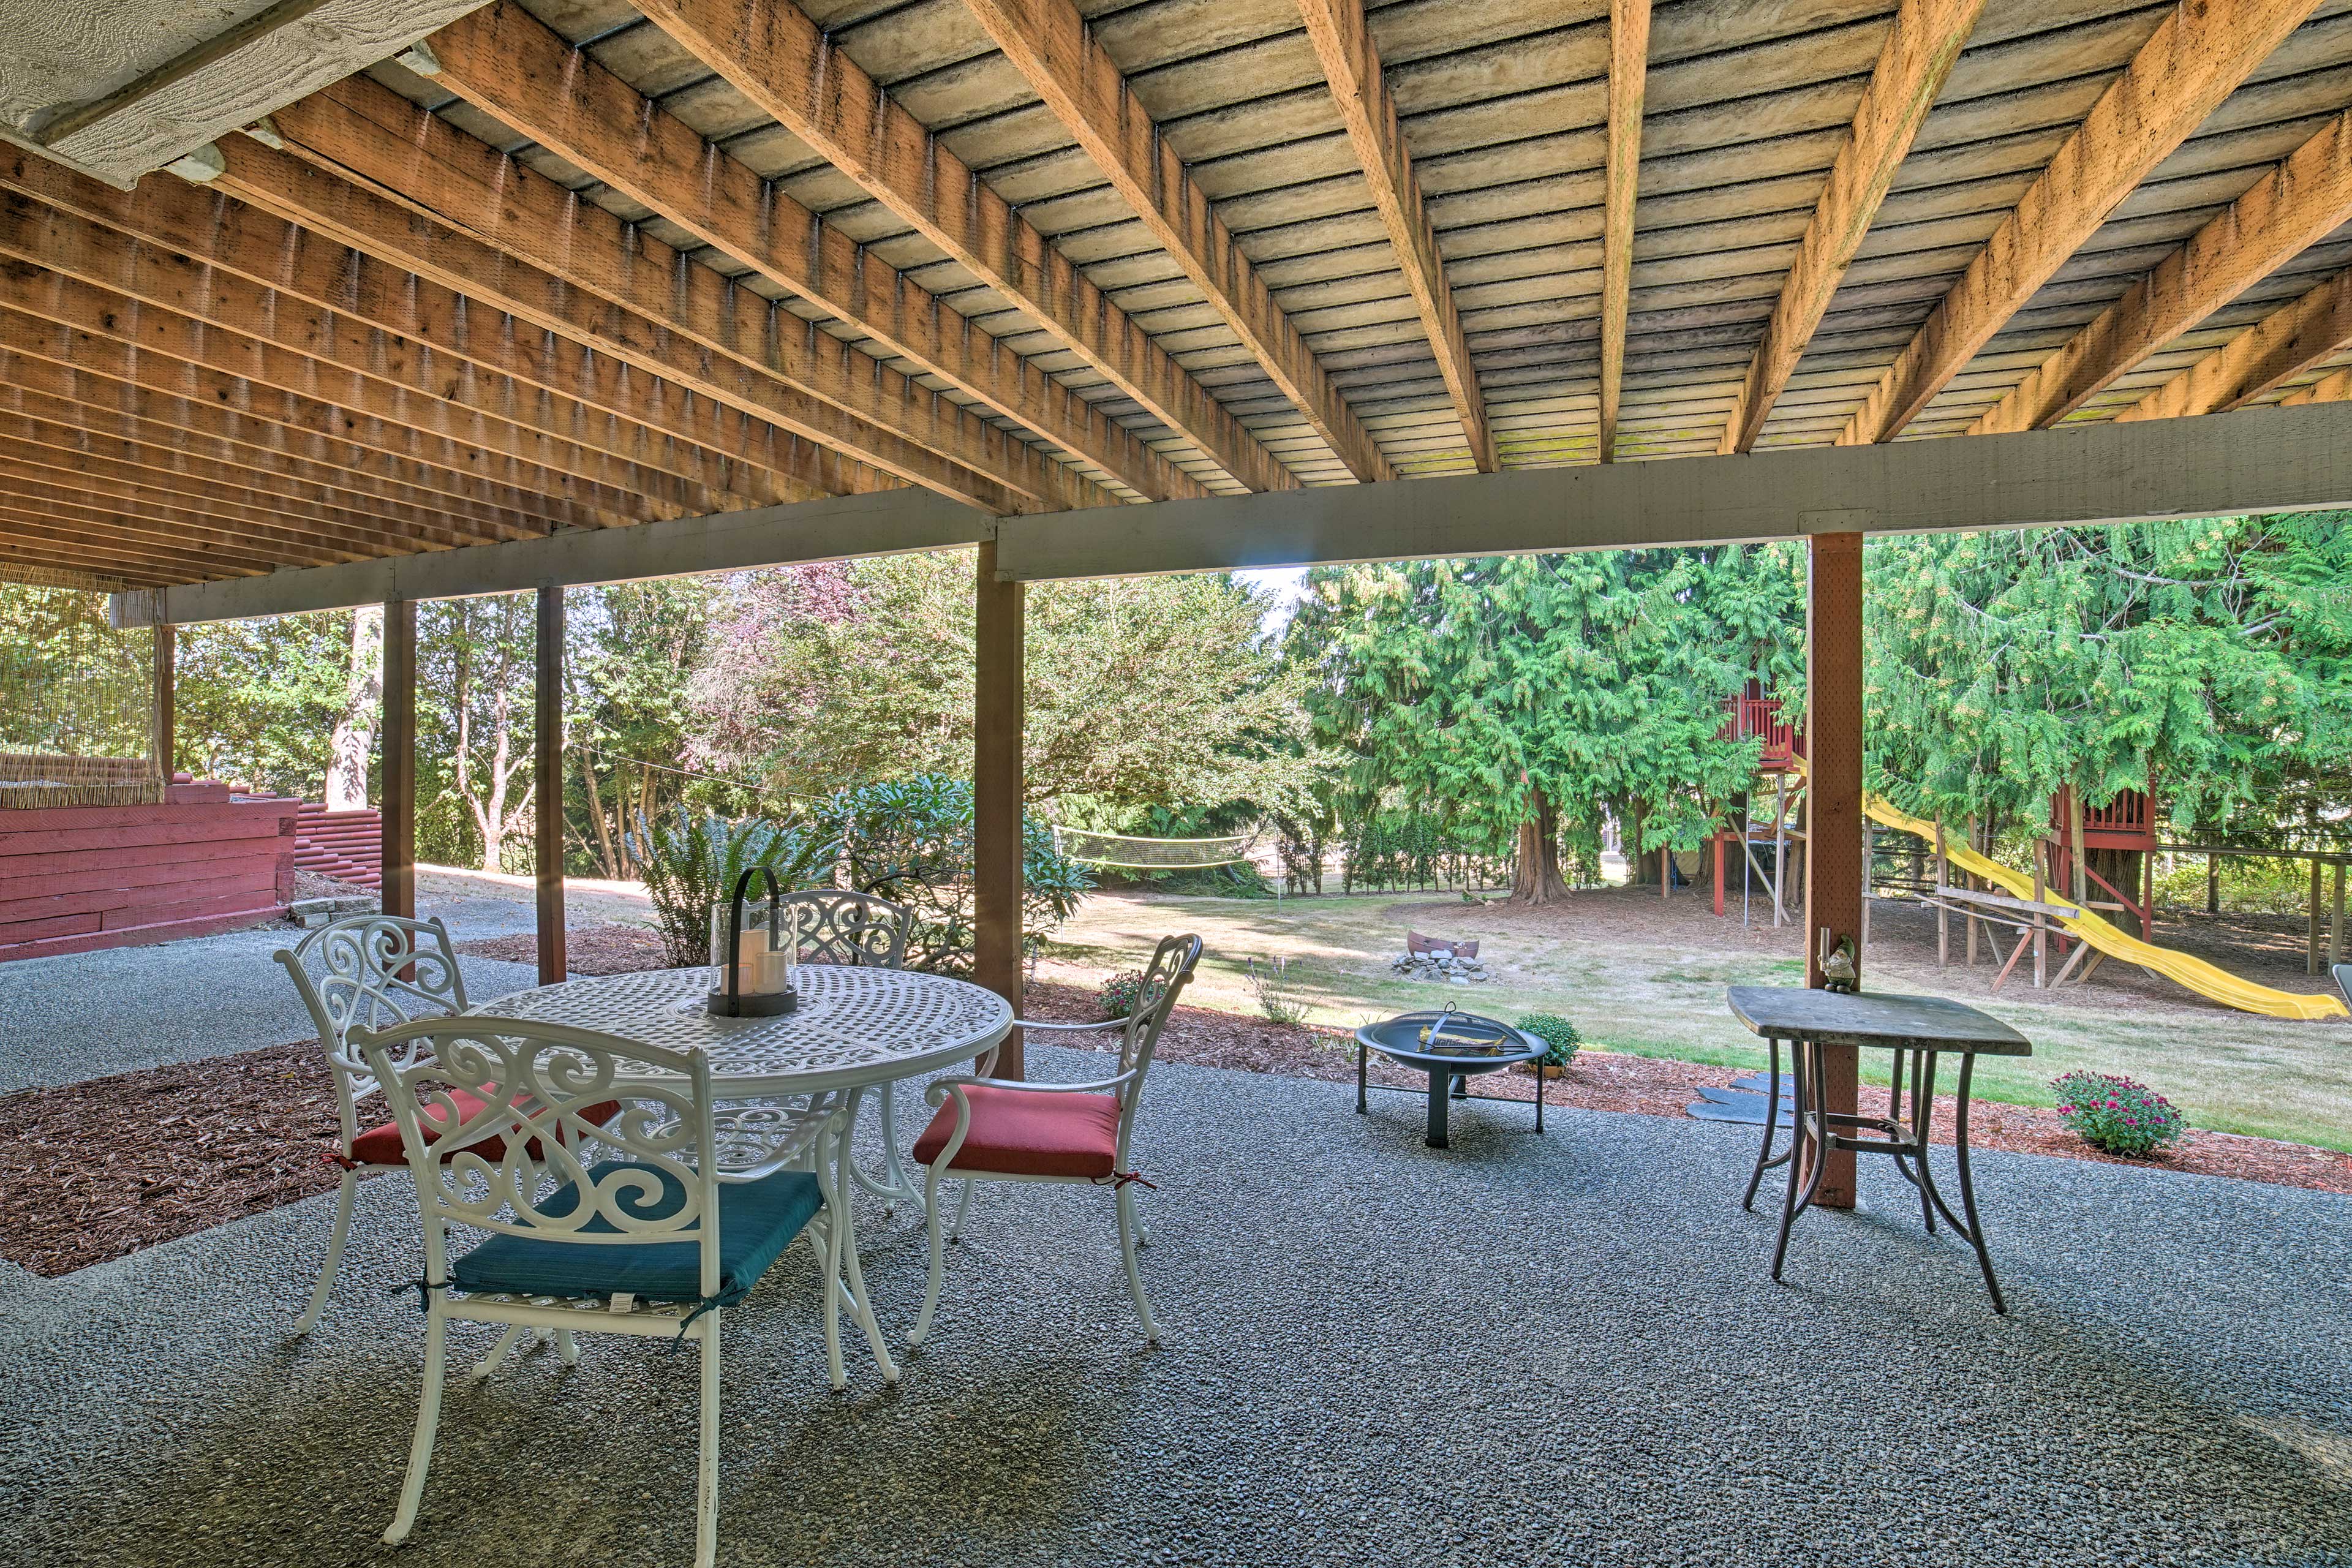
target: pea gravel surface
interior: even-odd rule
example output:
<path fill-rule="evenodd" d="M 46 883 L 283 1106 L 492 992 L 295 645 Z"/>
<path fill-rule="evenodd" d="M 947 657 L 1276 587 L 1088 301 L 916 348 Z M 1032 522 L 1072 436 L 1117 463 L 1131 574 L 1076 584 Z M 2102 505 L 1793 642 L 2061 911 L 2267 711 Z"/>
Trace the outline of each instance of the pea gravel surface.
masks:
<path fill-rule="evenodd" d="M 2013 1312 L 1996 1318 L 1962 1245 L 1924 1234 L 1892 1173 L 1865 1169 L 1863 1209 L 1801 1221 L 1784 1288 L 1767 1279 L 1773 1220 L 1738 1210 L 1751 1133 L 1662 1118 L 1560 1110 L 1539 1138 L 1522 1106 L 1457 1106 L 1450 1152 L 1423 1148 L 1418 1105 L 1393 1096 L 1360 1119 L 1346 1087 L 1172 1064 L 1153 1070 L 1136 1152 L 1152 1241 L 1143 1266 L 1167 1342 L 1146 1349 L 1129 1313 L 1106 1192 L 1026 1186 L 983 1189 L 950 1266 L 940 1325 L 889 1390 L 851 1330 L 851 1389 L 826 1390 L 809 1249 L 798 1243 L 746 1306 L 727 1314 L 719 1562 L 736 1564 L 2040 1564 L 2352 1563 L 2352 1199 L 2322 1193 L 2017 1154 L 1984 1155 L 1979 1183 Z M 345 1276 L 320 1329 L 300 1342 L 287 1333 L 324 1244 L 331 1204 L 313 1199 L 55 1280 L 0 1278 L 0 1563 L 207 1564 L 687 1564 L 693 1552 L 695 1353 L 592 1336 L 576 1370 L 535 1352 L 478 1385 L 453 1384 L 416 1533 L 397 1554 L 383 1546 L 413 1423 L 424 1333 L 413 1294 L 386 1294 L 417 1273 L 413 1187 L 394 1177 L 366 1183 Z M 919 1229 L 866 1205 L 859 1220 L 868 1281 L 894 1331 L 911 1322 L 924 1275 Z M 1100 1057 L 1033 1049 L 1041 1078 L 1097 1074 Z M 487 1344 L 488 1331 L 459 1331 L 452 1367 Z"/>

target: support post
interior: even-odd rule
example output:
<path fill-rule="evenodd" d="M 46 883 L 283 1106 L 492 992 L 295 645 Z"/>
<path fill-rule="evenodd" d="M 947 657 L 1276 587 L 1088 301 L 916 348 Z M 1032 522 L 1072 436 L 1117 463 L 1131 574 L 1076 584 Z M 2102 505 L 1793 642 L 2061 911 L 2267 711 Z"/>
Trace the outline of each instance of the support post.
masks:
<path fill-rule="evenodd" d="M 1969 904 L 1970 912 L 1964 919 L 1967 965 L 1972 969 L 1976 963 L 1979 935 L 1979 921 L 1974 910 L 1975 905 Z M 1979 842 L 1979 831 L 1977 818 L 1971 815 L 1967 823 L 1967 845 L 1971 850 L 1982 854 L 1987 847 Z M 1970 890 L 1980 890 L 1979 879 L 1970 873 L 1964 879 L 1964 886 Z"/>
<path fill-rule="evenodd" d="M 1863 879 L 1858 951 L 1865 958 L 1869 950 L 1872 919 L 1872 908 L 1874 887 L 1875 825 L 1865 818 L 1862 828 L 1863 837 L 1862 858 Z"/>
<path fill-rule="evenodd" d="M 987 540 L 979 545 L 975 590 L 975 981 L 1002 995 L 1018 1015 L 1022 1005 L 1022 937 L 1025 585 L 997 579 L 995 542 Z M 1022 1035 L 1016 1028 L 1000 1048 L 993 1075 L 1015 1079 L 1025 1077 Z"/>
<path fill-rule="evenodd" d="M 2334 865 L 2332 909 L 2330 920 L 2328 962 L 2330 971 L 2343 962 L 2347 895 L 2347 877 L 2346 863 L 2339 858 Z"/>
<path fill-rule="evenodd" d="M 2208 914 L 2218 914 L 2219 870 L 2220 858 L 2218 854 L 2208 853 L 2205 910 Z"/>
<path fill-rule="evenodd" d="M 2067 792 L 2069 844 L 2070 891 L 2073 901 L 2079 907 L 2086 907 L 2089 881 L 2084 858 L 2084 813 L 2079 791 L 2070 786 Z"/>
<path fill-rule="evenodd" d="M 1772 875 L 1773 924 L 1776 930 L 1786 923 L 1784 889 L 1787 867 L 1787 774 L 1784 771 L 1776 776 L 1776 805 L 1773 871 Z"/>
<path fill-rule="evenodd" d="M 1934 846 L 1935 860 L 1935 889 L 1937 899 L 1937 962 L 1939 969 L 1948 966 L 1950 943 L 1950 924 L 1949 910 L 1944 898 L 1947 889 L 1948 848 L 1943 820 L 1939 815 L 1935 821 Z"/>
<path fill-rule="evenodd" d="M 2315 854 L 2310 861 L 2309 891 L 2307 922 L 2307 974 L 2316 975 L 2322 973 L 2321 955 L 2321 914 L 2323 860 Z"/>
<path fill-rule="evenodd" d="M 1725 873 L 1725 855 L 1729 841 L 1727 834 L 1719 831 L 1713 840 L 1714 914 L 1717 918 L 1723 918 L 1726 912 L 1725 904 L 1726 879 Z"/>
<path fill-rule="evenodd" d="M 562 868 L 564 589 L 559 585 L 541 585 L 537 597 L 534 722 L 536 910 L 539 982 L 542 986 L 562 983 L 567 976 L 565 891 Z"/>
<path fill-rule="evenodd" d="M 2046 979 L 2048 927 L 2045 913 L 2038 907 L 2032 913 L 2032 938 L 2034 960 L 2033 984 L 2036 989 L 2043 988 Z M 2034 852 L 2033 900 L 2037 906 L 2044 902 L 2047 890 L 2045 866 L 2047 856 L 2047 842 L 2037 842 Z"/>
<path fill-rule="evenodd" d="M 163 783 L 168 785 L 174 776 L 176 626 L 166 622 L 153 627 L 152 683 L 150 748 Z"/>
<path fill-rule="evenodd" d="M 416 914 L 415 854 L 415 602 L 401 599 L 384 605 L 381 734 L 383 748 L 381 805 L 381 907 L 383 913 L 414 920 Z"/>
<path fill-rule="evenodd" d="M 1814 534 L 1810 539 L 1807 735 L 1810 773 L 1806 836 L 1805 922 L 1806 984 L 1816 989 L 1825 983 L 1820 968 L 1823 949 L 1851 936 L 1859 945 L 1864 899 L 1863 783 L 1863 534 L 1852 532 Z M 1830 1114 L 1853 1115 L 1857 1109 L 1858 1054 L 1854 1047 L 1825 1047 L 1819 1101 Z M 1816 1205 L 1844 1209 L 1854 1204 L 1854 1154 L 1843 1150 L 1825 1155 Z"/>

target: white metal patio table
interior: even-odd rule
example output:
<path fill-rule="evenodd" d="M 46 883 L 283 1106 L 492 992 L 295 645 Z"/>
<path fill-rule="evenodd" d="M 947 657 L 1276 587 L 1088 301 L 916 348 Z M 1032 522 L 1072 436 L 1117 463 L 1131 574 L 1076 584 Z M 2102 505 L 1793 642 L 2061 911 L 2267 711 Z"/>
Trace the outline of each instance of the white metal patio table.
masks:
<path fill-rule="evenodd" d="M 799 1005 L 793 1012 L 766 1017 L 715 1017 L 704 1008 L 713 973 L 708 965 L 578 979 L 503 996 L 469 1008 L 470 1015 L 555 1022 L 676 1050 L 698 1048 L 708 1057 L 719 1107 L 719 1157 L 725 1171 L 765 1173 L 808 1156 L 825 1121 L 838 1110 L 852 1129 L 864 1090 L 975 1058 L 1001 1042 L 1013 1026 L 1012 1009 L 999 995 L 973 984 L 938 974 L 859 966 L 803 965 L 796 973 Z M 887 1381 L 899 1375 L 870 1307 L 858 1258 L 850 1204 L 842 1204 L 841 1225 L 849 1306 Z M 841 1138 L 836 1190 L 846 1194 L 855 1166 Z M 646 1087 L 670 1076 L 648 1069 Z"/>

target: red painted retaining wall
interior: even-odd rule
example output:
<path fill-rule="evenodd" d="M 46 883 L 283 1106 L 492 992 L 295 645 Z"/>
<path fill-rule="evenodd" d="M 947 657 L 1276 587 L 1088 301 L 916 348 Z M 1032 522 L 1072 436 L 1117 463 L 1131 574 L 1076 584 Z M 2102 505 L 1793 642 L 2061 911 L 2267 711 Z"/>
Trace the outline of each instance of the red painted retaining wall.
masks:
<path fill-rule="evenodd" d="M 173 784 L 161 805 L 68 807 L 0 811 L 0 961 L 170 940 L 250 923 L 283 914 L 293 898 L 299 801 L 233 795 L 226 784 Z"/>
<path fill-rule="evenodd" d="M 305 869 L 345 882 L 375 889 L 381 889 L 382 852 L 381 812 L 372 809 L 330 813 L 322 804 L 306 802 L 301 805 L 296 833 L 296 863 Z"/>

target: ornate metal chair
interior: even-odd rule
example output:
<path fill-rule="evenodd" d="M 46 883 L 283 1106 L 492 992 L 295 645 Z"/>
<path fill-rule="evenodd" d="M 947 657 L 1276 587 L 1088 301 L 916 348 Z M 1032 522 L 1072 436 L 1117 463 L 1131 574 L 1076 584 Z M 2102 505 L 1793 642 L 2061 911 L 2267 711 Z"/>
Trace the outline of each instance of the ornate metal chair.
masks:
<path fill-rule="evenodd" d="M 701 1363 L 696 1563 L 709 1566 L 716 1554 L 721 1315 L 746 1297 L 796 1237 L 837 1202 L 831 1153 L 846 1127 L 845 1105 L 835 1104 L 813 1169 L 773 1169 L 731 1176 L 720 1170 L 708 1058 L 557 1025 L 500 1018 L 429 1019 L 352 1038 L 389 1100 L 421 1205 L 425 1273 L 418 1283 L 427 1318 L 423 1387 L 407 1473 L 386 1543 L 399 1544 L 413 1528 L 432 1455 L 446 1372 L 447 1324 L 456 1320 L 503 1327 L 497 1357 L 524 1333 L 553 1331 L 566 1364 L 577 1363 L 576 1331 L 695 1340 Z M 813 1238 L 824 1276 L 826 1340 L 836 1363 L 843 1226 L 824 1225 Z M 451 1231 L 488 1232 L 477 1247 L 453 1253 Z"/>
<path fill-rule="evenodd" d="M 422 921 L 384 915 L 361 915 L 339 920 L 309 933 L 292 950 L 279 949 L 273 957 L 286 967 L 313 1022 L 338 1092 L 341 1125 L 335 1161 L 342 1169 L 336 1219 L 326 1258 L 307 1308 L 295 1325 L 299 1335 L 315 1327 L 331 1289 L 346 1243 L 358 1183 L 365 1175 L 404 1164 L 397 1128 L 390 1122 L 362 1130 L 358 1102 L 377 1091 L 378 1080 L 349 1040 L 355 1030 L 381 1030 L 425 1016 L 463 1014 L 467 1005 L 463 981 L 448 933 L 439 920 Z"/>
<path fill-rule="evenodd" d="M 930 1331 L 941 1291 L 945 1237 L 960 1234 L 975 1181 L 1043 1182 L 1108 1186 L 1113 1190 L 1123 1259 L 1133 1306 L 1149 1342 L 1159 1341 L 1136 1259 L 1136 1247 L 1147 1238 L 1134 1211 L 1132 1184 L 1139 1179 L 1128 1163 L 1131 1132 L 1156 1043 L 1202 951 L 1201 938 L 1188 934 L 1162 939 L 1147 966 L 1136 1006 L 1128 1017 L 1092 1024 L 1017 1023 L 1034 1032 L 1120 1028 L 1118 1074 L 1100 1080 L 1073 1084 L 1001 1080 L 986 1076 L 996 1057 L 993 1048 L 976 1063 L 978 1073 L 936 1079 L 926 1095 L 937 1112 L 914 1148 L 914 1159 L 926 1167 L 924 1192 L 929 1242 L 929 1274 L 924 1302 L 908 1342 L 919 1344 Z M 937 1188 L 943 1176 L 962 1181 L 953 1225 L 942 1226 Z"/>
<path fill-rule="evenodd" d="M 902 969 L 913 922 L 913 910 L 872 895 L 847 890 L 816 889 L 787 894 L 782 900 L 782 919 L 800 962 Z M 894 1085 L 885 1082 L 877 1090 L 878 1117 L 885 1152 L 883 1174 L 874 1177 L 852 1163 L 852 1177 L 856 1185 L 891 1204 L 916 1197 L 915 1185 L 905 1166 L 897 1124 Z"/>

